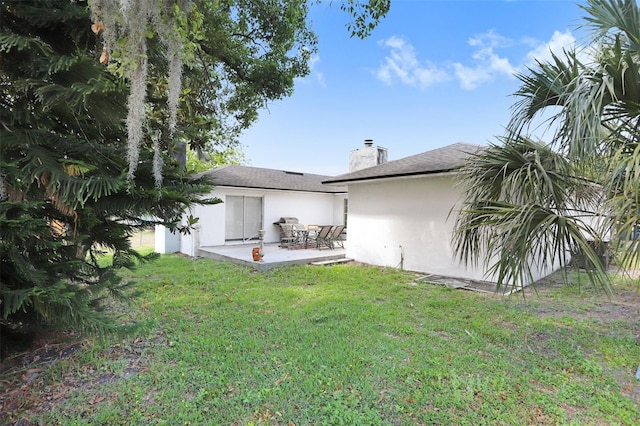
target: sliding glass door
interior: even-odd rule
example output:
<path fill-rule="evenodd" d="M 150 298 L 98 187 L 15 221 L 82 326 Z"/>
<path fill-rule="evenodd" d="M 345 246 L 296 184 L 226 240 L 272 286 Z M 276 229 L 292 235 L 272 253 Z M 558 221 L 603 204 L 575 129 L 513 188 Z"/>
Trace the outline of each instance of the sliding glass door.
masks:
<path fill-rule="evenodd" d="M 257 239 L 259 230 L 262 229 L 262 197 L 236 196 L 226 196 L 225 202 L 226 208 L 225 238 L 227 241 Z"/>

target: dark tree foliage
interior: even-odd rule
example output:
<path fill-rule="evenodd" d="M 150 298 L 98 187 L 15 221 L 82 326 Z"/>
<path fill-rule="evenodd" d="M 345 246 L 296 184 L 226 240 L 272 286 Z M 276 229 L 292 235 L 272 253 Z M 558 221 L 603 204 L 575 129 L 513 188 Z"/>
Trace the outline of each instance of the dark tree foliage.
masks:
<path fill-rule="evenodd" d="M 187 60 L 182 70 L 182 88 L 176 136 L 188 141 L 192 150 L 215 154 L 230 148 L 239 149 L 239 136 L 256 121 L 260 110 L 266 107 L 269 102 L 289 96 L 293 93 L 295 79 L 306 76 L 310 70 L 308 64 L 311 55 L 316 52 L 317 40 L 311 29 L 308 14 L 311 2 L 307 0 L 238 0 L 228 1 L 198 0 L 193 3 L 191 13 L 203 20 L 186 38 L 193 56 Z M 155 102 L 153 110 L 147 109 L 147 114 L 162 136 L 162 148 L 170 153 L 173 148 L 168 136 L 169 111 L 167 107 L 168 79 L 169 72 L 166 61 L 161 61 L 165 48 L 157 36 L 147 40 L 149 49 L 156 58 L 149 70 L 149 98 Z"/>
<path fill-rule="evenodd" d="M 237 148 L 239 134 L 257 120 L 259 111 L 267 106 L 268 102 L 292 95 L 295 78 L 303 77 L 309 73 L 309 59 L 316 52 L 317 42 L 308 14 L 311 7 L 324 3 L 319 0 L 139 0 L 133 1 L 111 0 L 92 0 L 91 5 L 95 28 L 104 40 L 105 51 L 102 57 L 110 66 L 131 79 L 131 96 L 128 101 L 129 123 L 138 123 L 146 117 L 150 119 L 163 150 L 170 152 L 174 149 L 173 138 L 175 132 L 195 150 L 216 154 Z M 390 0 L 345 0 L 336 4 L 352 18 L 347 27 L 350 36 L 366 38 L 390 9 Z M 129 127 L 130 152 L 133 162 L 141 126 Z M 154 100 L 152 109 L 144 100 L 148 98 Z M 130 167 L 135 171 L 134 161 Z"/>
<path fill-rule="evenodd" d="M 141 148 L 139 170 L 133 183 L 126 180 L 126 83 L 110 74 L 98 59 L 102 48 L 92 31 L 87 4 L 81 1 L 29 0 L 0 2 L 0 316 L 2 353 L 11 350 L 10 335 L 20 332 L 41 330 L 45 327 L 65 327 L 88 332 L 112 330 L 118 325 L 116 319 L 102 310 L 103 304 L 112 297 L 125 297 L 130 294 L 130 283 L 124 282 L 116 275 L 117 268 L 130 267 L 153 256 L 142 256 L 130 247 L 130 236 L 138 229 L 157 223 L 176 226 L 185 208 L 195 203 L 210 203 L 218 201 L 200 198 L 211 190 L 210 181 L 190 179 L 172 158 L 164 158 L 162 189 L 154 185 L 151 149 L 146 145 Z M 113 260 L 107 264 L 98 258 L 106 249 L 113 253 Z"/>

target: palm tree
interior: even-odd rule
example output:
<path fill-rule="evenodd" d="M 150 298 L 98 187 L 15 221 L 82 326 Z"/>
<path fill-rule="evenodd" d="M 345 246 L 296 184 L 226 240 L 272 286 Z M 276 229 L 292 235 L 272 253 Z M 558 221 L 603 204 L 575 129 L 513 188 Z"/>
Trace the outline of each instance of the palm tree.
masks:
<path fill-rule="evenodd" d="M 539 62 L 518 77 L 521 84 L 505 136 L 471 159 L 460 172 L 465 198 L 456 221 L 454 245 L 457 256 L 466 263 L 482 264 L 497 277 L 499 287 L 517 286 L 532 281 L 534 269 L 547 265 L 566 266 L 575 254 L 581 254 L 591 267 L 587 269 L 590 282 L 607 287 L 608 277 L 599 257 L 604 243 L 610 244 L 626 265 L 636 260 L 640 241 L 628 238 L 640 221 L 640 132 L 640 11 L 634 0 L 588 0 L 584 6 L 584 27 L 589 30 L 589 43 L 582 51 L 570 50 L 548 62 Z M 547 143 L 532 140 L 531 130 L 542 116 L 554 130 L 552 140 Z"/>

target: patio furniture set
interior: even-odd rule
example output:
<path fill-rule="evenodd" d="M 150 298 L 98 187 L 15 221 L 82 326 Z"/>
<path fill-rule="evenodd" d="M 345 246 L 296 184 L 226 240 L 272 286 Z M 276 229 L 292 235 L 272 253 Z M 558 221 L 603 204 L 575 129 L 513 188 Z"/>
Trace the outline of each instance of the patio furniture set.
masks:
<path fill-rule="evenodd" d="M 273 223 L 280 228 L 280 247 L 291 249 L 312 248 L 320 249 L 325 248 L 333 249 L 337 246 L 344 248 L 344 237 L 346 230 L 345 225 L 305 225 L 298 223 L 296 218 L 281 218 L 279 222 Z"/>

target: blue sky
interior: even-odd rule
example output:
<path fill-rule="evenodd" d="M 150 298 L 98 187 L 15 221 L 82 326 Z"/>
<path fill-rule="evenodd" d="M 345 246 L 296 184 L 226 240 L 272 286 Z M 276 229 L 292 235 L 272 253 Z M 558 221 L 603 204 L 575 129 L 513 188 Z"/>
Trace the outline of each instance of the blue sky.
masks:
<path fill-rule="evenodd" d="M 344 25 L 349 17 L 327 2 L 314 7 L 311 12 L 312 26 L 319 38 L 319 51 L 313 59 L 311 75 L 296 81 L 293 96 L 269 104 L 268 109 L 262 111 L 258 122 L 241 137 L 247 165 L 328 175 L 347 173 L 349 151 L 362 147 L 364 139 L 374 139 L 374 144 L 387 148 L 390 161 L 458 142 L 485 144 L 501 134 L 510 117 L 510 108 L 516 99 L 511 95 L 519 88 L 514 73 L 523 71 L 535 58 L 549 58 L 549 49 L 557 51 L 583 39 L 579 27 L 584 12 L 578 6 L 583 0 L 392 0 L 390 12 L 368 39 L 350 38 Z"/>

